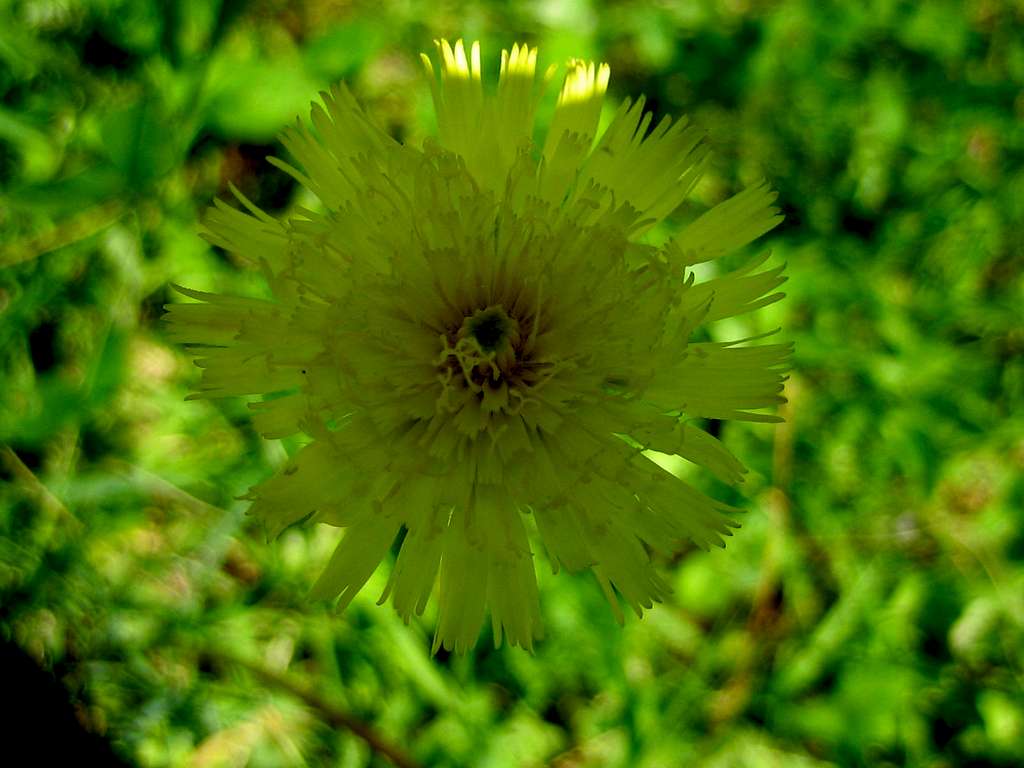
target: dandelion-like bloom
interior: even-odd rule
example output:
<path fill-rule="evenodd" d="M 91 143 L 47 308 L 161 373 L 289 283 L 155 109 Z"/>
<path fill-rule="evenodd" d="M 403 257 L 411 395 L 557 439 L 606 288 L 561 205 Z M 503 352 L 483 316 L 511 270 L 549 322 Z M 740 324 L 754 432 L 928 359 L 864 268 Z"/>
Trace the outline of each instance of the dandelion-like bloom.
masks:
<path fill-rule="evenodd" d="M 277 474 L 251 491 L 252 513 L 266 522 L 272 535 L 305 518 L 347 529 L 312 594 L 348 605 L 401 534 L 400 550 L 380 602 L 390 597 L 403 620 L 423 611 L 439 574 L 439 616 L 434 646 L 463 651 L 473 646 L 489 607 L 495 641 L 528 647 L 543 634 L 530 538 L 540 538 L 554 571 L 591 568 L 621 622 L 618 594 L 639 615 L 667 593 L 649 552 L 670 552 L 682 543 L 721 544 L 736 509 L 710 499 L 653 461 L 668 453 L 705 467 L 726 483 L 739 483 L 746 469 L 719 441 L 699 427 L 701 419 L 779 420 L 756 410 L 779 403 L 788 346 L 690 341 L 699 325 L 752 311 L 780 298 L 781 267 L 761 269 L 767 255 L 721 277 L 697 284 L 689 268 L 746 245 L 781 220 L 764 185 L 751 188 L 709 210 L 660 248 L 645 243 L 643 234 L 678 207 L 700 177 L 708 156 L 701 132 L 683 120 L 652 125 L 641 99 L 624 102 L 600 137 L 596 135 L 610 68 L 571 60 L 545 141 L 534 145 L 534 114 L 546 77 L 535 78 L 537 50 L 521 45 L 504 52 L 495 92 L 482 86 L 479 45 L 438 43 L 440 77 L 426 55 L 440 135 L 418 149 L 395 142 L 371 122 L 342 85 L 313 105 L 310 129 L 297 123 L 282 139 L 298 165 L 272 161 L 316 194 L 323 206 L 279 221 L 237 194 L 248 214 L 218 202 L 206 220 L 205 237 L 263 270 L 273 301 L 179 290 L 200 302 L 169 305 L 170 336 L 195 347 L 203 376 L 197 397 L 271 395 L 250 405 L 257 430 L 269 439 L 302 433 L 310 440 Z"/>

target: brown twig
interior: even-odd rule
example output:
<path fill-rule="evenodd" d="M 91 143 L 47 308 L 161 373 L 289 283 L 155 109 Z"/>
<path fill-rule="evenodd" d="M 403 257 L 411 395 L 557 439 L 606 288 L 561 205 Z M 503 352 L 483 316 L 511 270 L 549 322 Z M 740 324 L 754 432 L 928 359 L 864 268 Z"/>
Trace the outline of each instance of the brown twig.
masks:
<path fill-rule="evenodd" d="M 208 514 L 221 515 L 225 514 L 225 510 L 206 502 L 156 474 L 141 467 L 119 459 L 110 462 L 110 467 L 140 487 L 156 501 L 163 503 L 175 502 L 194 514 Z"/>
<path fill-rule="evenodd" d="M 118 200 L 98 205 L 76 214 L 60 222 L 50 229 L 0 247 L 0 268 L 11 266 L 37 258 L 47 253 L 83 240 L 100 232 L 116 222 L 125 213 L 125 205 Z"/>
<path fill-rule="evenodd" d="M 65 505 L 60 499 L 49 490 L 8 445 L 0 445 L 0 465 L 12 475 L 17 486 L 38 504 L 41 511 L 40 521 L 35 536 L 38 543 L 46 546 L 54 534 L 58 521 L 62 523 L 66 531 L 78 532 L 83 524 Z"/>
<path fill-rule="evenodd" d="M 286 692 L 297 698 L 316 711 L 331 725 L 346 729 L 364 741 L 374 751 L 386 757 L 399 768 L 420 768 L 419 764 L 398 747 L 388 741 L 368 725 L 317 692 L 287 675 L 272 671 L 260 665 L 239 657 L 218 651 L 207 651 L 204 656 L 216 664 L 225 665 L 234 665 L 244 669 L 266 684 Z"/>
<path fill-rule="evenodd" d="M 792 378 L 787 382 L 786 393 L 789 400 L 780 406 L 779 413 L 785 420 L 776 427 L 773 444 L 772 486 L 766 507 L 771 523 L 761 562 L 759 578 L 746 624 L 746 631 L 756 639 L 756 645 L 739 656 L 731 676 L 721 687 L 712 701 L 710 711 L 712 721 L 715 726 L 732 721 L 745 709 L 751 699 L 757 667 L 769 660 L 780 639 L 781 608 L 775 605 L 775 598 L 781 583 L 781 560 L 789 527 L 790 503 L 788 494 L 792 471 L 794 435 L 793 430 L 793 402 L 798 396 L 797 384 Z"/>

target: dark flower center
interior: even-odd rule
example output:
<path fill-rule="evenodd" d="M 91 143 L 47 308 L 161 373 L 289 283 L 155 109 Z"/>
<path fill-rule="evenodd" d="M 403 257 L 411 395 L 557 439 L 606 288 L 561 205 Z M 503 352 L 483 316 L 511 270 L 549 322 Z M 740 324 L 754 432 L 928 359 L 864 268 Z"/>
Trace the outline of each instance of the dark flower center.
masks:
<path fill-rule="evenodd" d="M 494 306 L 477 313 L 469 319 L 469 332 L 476 340 L 484 351 L 489 352 L 497 350 L 507 338 L 512 330 L 512 322 L 501 306 Z"/>
<path fill-rule="evenodd" d="M 493 304 L 462 317 L 458 326 L 451 326 L 447 336 L 442 338 L 443 348 L 437 362 L 442 394 L 437 401 L 439 409 L 461 413 L 465 403 L 475 398 L 480 404 L 479 412 L 467 409 L 465 418 L 474 418 L 473 413 L 483 414 L 479 431 L 483 431 L 493 413 L 517 413 L 528 399 L 528 391 L 542 384 L 554 374 L 555 364 L 551 359 L 539 359 L 534 356 L 535 339 L 532 333 L 533 316 L 528 315 L 526 319 L 510 313 L 500 304 Z"/>

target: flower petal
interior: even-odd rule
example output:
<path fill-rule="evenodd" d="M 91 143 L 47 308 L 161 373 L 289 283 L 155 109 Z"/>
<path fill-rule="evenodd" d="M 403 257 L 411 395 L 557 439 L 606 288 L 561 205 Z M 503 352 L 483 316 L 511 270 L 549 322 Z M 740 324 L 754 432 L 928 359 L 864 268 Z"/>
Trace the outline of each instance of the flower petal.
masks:
<path fill-rule="evenodd" d="M 767 184 L 762 183 L 747 189 L 713 207 L 689 225 L 665 246 L 665 255 L 672 264 L 691 265 L 719 258 L 751 242 L 779 224 L 783 219 L 774 203 L 778 193 L 771 192 Z"/>
<path fill-rule="evenodd" d="M 325 569 L 311 589 L 310 599 L 317 600 L 338 597 L 337 609 L 340 613 L 348 606 L 376 569 L 390 547 L 398 532 L 399 526 L 396 521 L 387 519 L 383 520 L 368 517 L 348 527 Z"/>
<path fill-rule="evenodd" d="M 644 100 L 641 96 L 635 103 L 625 101 L 580 170 L 581 183 L 592 181 L 604 189 L 612 190 L 616 200 L 628 202 L 645 224 L 633 232 L 633 236 L 641 234 L 673 211 L 684 201 L 702 175 L 710 154 L 703 133 L 683 118 L 674 122 L 666 116 L 653 130 L 648 131 L 652 118 L 651 113 L 643 113 Z"/>

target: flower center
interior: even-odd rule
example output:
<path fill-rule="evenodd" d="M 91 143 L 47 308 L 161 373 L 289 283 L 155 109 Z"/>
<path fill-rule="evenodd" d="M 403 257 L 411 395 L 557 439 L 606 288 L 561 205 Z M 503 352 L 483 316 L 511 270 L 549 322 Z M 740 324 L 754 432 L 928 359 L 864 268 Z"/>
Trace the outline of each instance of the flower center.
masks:
<path fill-rule="evenodd" d="M 492 414 L 517 411 L 522 405 L 527 392 L 544 374 L 548 365 L 531 360 L 530 340 L 522 333 L 520 320 L 510 315 L 502 305 L 496 304 L 477 310 L 464 318 L 459 326 L 441 339 L 443 348 L 438 359 L 438 374 L 442 389 L 437 405 L 438 409 L 461 414 L 469 402 L 476 403 L 466 414 L 477 413 L 482 420 L 467 428 L 471 433 L 486 429 Z"/>
<path fill-rule="evenodd" d="M 517 360 L 523 353 L 519 322 L 508 314 L 502 305 L 493 305 L 476 311 L 464 319 L 454 338 L 450 342 L 448 364 L 457 363 L 470 386 L 480 386 L 489 381 L 493 384 L 500 382 L 508 383 L 517 366 Z"/>
<path fill-rule="evenodd" d="M 513 333 L 518 337 L 518 323 L 509 317 L 502 306 L 496 305 L 476 312 L 465 320 L 459 337 L 470 336 L 477 341 L 482 351 L 488 353 L 498 351 L 510 343 Z"/>

